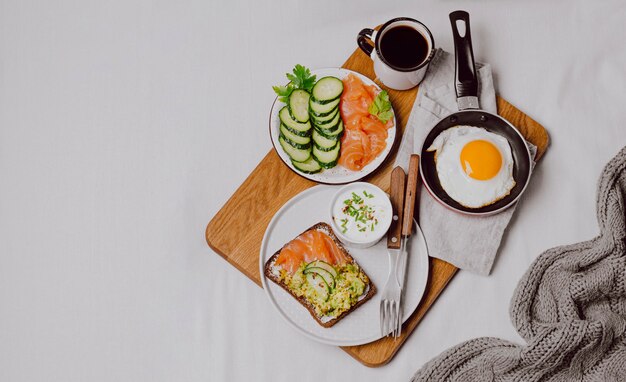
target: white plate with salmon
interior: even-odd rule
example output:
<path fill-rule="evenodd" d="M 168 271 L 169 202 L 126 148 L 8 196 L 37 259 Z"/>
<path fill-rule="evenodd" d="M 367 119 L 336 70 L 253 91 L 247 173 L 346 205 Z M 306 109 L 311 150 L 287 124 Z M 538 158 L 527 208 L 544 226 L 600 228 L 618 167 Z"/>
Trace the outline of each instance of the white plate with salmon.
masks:
<path fill-rule="evenodd" d="M 287 323 L 305 336 L 322 343 L 339 346 L 351 346 L 365 344 L 381 338 L 379 309 L 380 293 L 389 273 L 389 258 L 385 239 L 366 249 L 355 248 L 338 241 L 330 224 L 329 207 L 340 187 L 327 185 L 318 185 L 302 192 L 291 199 L 274 215 L 267 228 L 261 244 L 259 266 L 263 288 L 272 304 Z M 405 280 L 403 321 L 407 320 L 417 307 L 425 291 L 429 269 L 427 248 L 420 228 L 414 223 L 414 233 L 410 237 L 408 245 L 408 263 Z"/>
<path fill-rule="evenodd" d="M 389 155 L 394 145 L 397 133 L 396 119 L 388 94 L 370 79 L 359 73 L 344 68 L 329 68 L 310 70 L 297 64 L 292 73 L 286 74 L 289 81 L 286 85 L 273 87 L 278 96 L 272 105 L 269 124 L 271 140 L 277 154 L 288 167 L 299 175 L 316 182 L 326 184 L 343 184 L 359 180 L 375 171 Z"/>

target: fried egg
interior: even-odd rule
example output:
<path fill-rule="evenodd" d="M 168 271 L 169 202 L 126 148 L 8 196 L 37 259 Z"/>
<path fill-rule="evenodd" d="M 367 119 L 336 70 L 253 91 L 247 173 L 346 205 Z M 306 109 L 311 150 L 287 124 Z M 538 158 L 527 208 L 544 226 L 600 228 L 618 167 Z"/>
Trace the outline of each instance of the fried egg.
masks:
<path fill-rule="evenodd" d="M 483 128 L 471 126 L 455 126 L 440 133 L 426 151 L 435 151 L 436 170 L 441 186 L 449 196 L 463 206 L 470 208 L 478 208 L 492 204 L 508 195 L 516 183 L 513 177 L 513 169 L 514 163 L 509 143 L 505 137 L 489 132 Z"/>

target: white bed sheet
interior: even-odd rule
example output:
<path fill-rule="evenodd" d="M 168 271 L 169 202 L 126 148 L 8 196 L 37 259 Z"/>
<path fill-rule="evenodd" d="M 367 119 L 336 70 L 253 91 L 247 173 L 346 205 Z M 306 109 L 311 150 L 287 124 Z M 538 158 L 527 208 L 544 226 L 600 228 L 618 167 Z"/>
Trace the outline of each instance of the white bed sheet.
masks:
<path fill-rule="evenodd" d="M 590 239 L 598 233 L 595 217 L 595 187 L 603 166 L 626 142 L 626 52 L 624 48 L 626 5 L 623 1 L 449 1 L 361 2 L 159 1 L 0 1 L 0 381 L 352 381 L 407 380 L 419 366 L 450 346 L 477 336 L 496 336 L 520 342 L 508 318 L 508 304 L 518 279 L 539 253 L 550 247 Z M 548 128 L 553 143 L 538 168 L 507 233 L 491 276 L 481 277 L 460 271 L 391 363 L 379 369 L 366 368 L 339 349 L 312 342 L 285 325 L 261 290 L 205 245 L 204 227 L 271 147 L 266 122 L 274 95 L 270 86 L 284 81 L 284 75 L 296 62 L 312 67 L 339 66 L 354 49 L 357 32 L 397 16 L 413 16 L 430 26 L 438 46 L 452 50 L 448 13 L 459 8 L 470 11 L 476 60 L 491 62 L 500 94 Z"/>

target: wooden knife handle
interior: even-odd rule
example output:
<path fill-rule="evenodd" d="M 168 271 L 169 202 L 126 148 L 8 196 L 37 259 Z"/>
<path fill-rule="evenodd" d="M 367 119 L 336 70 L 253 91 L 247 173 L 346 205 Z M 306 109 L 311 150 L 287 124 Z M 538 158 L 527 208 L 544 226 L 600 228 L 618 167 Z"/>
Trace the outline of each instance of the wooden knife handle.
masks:
<path fill-rule="evenodd" d="M 402 229 L 402 236 L 411 236 L 413 220 L 417 195 L 417 187 L 419 179 L 419 155 L 413 154 L 410 158 L 406 191 L 404 210 L 404 215 L 402 221 L 403 222 Z"/>
<path fill-rule="evenodd" d="M 405 174 L 403 169 L 398 165 L 392 172 L 391 176 L 390 191 L 390 198 L 393 210 L 393 216 L 390 228 L 387 237 L 387 248 L 400 249 L 401 240 L 402 222 L 404 202 L 405 184 Z"/>

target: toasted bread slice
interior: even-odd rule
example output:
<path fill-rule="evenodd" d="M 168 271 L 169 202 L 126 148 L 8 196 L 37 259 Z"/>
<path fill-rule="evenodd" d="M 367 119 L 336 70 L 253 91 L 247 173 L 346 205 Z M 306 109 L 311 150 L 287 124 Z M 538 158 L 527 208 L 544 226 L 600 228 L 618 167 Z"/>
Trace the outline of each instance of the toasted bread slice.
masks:
<path fill-rule="evenodd" d="M 347 315 L 363 304 L 374 296 L 377 290 L 375 286 L 367 275 L 336 237 L 332 229 L 328 224 L 321 222 L 304 231 L 301 235 L 311 230 L 317 230 L 329 236 L 348 260 L 347 264 L 351 264 L 357 267 L 360 275 L 362 273 L 367 281 L 363 292 L 351 306 L 349 309 L 342 312 L 335 317 L 329 316 L 319 315 L 316 310 L 315 305 L 304 296 L 297 296 L 288 284 L 281 280 L 280 274 L 281 266 L 275 264 L 277 258 L 283 248 L 291 242 L 288 243 L 279 250 L 265 263 L 264 272 L 265 276 L 281 287 L 289 293 L 306 308 L 315 320 L 322 326 L 328 328 L 333 326 Z"/>

